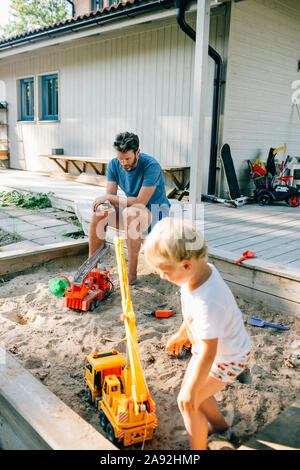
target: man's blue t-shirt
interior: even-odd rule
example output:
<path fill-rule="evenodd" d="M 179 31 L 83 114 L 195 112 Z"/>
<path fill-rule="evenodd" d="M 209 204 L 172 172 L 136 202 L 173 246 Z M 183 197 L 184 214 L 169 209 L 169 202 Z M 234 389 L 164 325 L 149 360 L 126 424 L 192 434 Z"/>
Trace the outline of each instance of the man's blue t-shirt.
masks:
<path fill-rule="evenodd" d="M 116 182 L 126 195 L 128 197 L 137 197 L 142 186 L 147 187 L 157 186 L 146 206 L 151 212 L 151 205 L 153 213 L 153 205 L 165 207 L 167 213 L 170 206 L 170 204 L 166 196 L 165 187 L 161 166 L 159 164 L 154 158 L 146 154 L 140 153 L 139 159 L 136 168 L 128 172 L 122 168 L 118 158 L 113 158 L 109 163 L 107 167 L 107 182 Z"/>

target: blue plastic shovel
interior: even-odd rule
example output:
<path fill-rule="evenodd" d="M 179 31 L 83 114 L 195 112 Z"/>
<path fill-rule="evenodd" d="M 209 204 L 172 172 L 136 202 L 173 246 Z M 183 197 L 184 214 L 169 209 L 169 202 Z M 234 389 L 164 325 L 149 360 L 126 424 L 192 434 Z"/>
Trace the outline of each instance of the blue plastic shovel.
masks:
<path fill-rule="evenodd" d="M 266 326 L 282 330 L 289 330 L 289 328 L 287 327 L 282 326 L 266 322 L 264 320 L 252 317 L 248 317 L 247 323 L 254 326 L 262 327 Z"/>

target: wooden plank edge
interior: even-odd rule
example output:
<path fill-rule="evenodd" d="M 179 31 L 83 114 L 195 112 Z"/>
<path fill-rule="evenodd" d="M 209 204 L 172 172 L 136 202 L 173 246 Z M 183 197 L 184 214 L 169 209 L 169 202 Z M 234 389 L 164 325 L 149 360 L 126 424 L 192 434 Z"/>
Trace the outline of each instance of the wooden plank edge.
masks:
<path fill-rule="evenodd" d="M 270 293 L 264 292 L 245 285 L 236 283 L 231 281 L 228 281 L 221 271 L 221 273 L 223 278 L 232 291 L 235 296 L 238 296 L 248 301 L 255 303 L 260 304 L 279 313 L 284 313 L 295 316 L 300 318 L 300 303 L 295 301 L 283 298 Z M 257 312 L 257 317 L 259 317 L 259 312 Z"/>
<path fill-rule="evenodd" d="M 0 275 L 11 274 L 17 273 L 51 260 L 56 258 L 87 253 L 88 249 L 88 241 L 85 239 L 84 241 L 80 240 L 75 240 L 71 242 L 68 241 L 60 243 L 45 245 L 37 249 L 28 250 L 25 253 L 19 250 L 13 251 L 6 253 L 0 254 Z"/>
<path fill-rule="evenodd" d="M 0 445 L 3 450 L 43 450 L 47 449 L 60 450 L 120 450 L 83 419 L 15 360 L 4 348 L 0 346 L 0 401 L 1 405 L 0 410 Z"/>
<path fill-rule="evenodd" d="M 210 257 L 217 259 L 223 260 L 230 263 L 234 265 L 238 268 L 253 269 L 251 270 L 261 271 L 266 273 L 293 280 L 300 282 L 300 269 L 287 266 L 278 265 L 274 263 L 262 260 L 254 257 L 254 258 L 243 261 L 242 264 L 236 265 L 235 262 L 239 257 L 238 254 L 236 260 L 233 259 L 233 253 L 213 248 L 211 248 L 208 253 Z"/>

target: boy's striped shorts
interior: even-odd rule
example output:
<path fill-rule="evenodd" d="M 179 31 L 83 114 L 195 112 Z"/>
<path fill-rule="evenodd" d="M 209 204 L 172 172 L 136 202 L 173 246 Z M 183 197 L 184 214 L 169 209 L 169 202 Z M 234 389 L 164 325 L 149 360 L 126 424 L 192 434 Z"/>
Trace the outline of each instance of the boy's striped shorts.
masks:
<path fill-rule="evenodd" d="M 210 371 L 210 375 L 220 381 L 228 383 L 234 382 L 238 375 L 242 373 L 247 367 L 250 359 L 250 350 L 248 353 L 240 357 L 238 361 L 227 363 L 213 363 L 212 367 Z"/>

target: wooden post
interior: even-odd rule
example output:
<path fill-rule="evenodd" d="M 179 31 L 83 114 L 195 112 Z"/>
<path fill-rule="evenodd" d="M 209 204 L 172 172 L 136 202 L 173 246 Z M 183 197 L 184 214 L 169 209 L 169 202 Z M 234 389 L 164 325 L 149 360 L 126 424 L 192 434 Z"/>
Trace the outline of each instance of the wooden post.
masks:
<path fill-rule="evenodd" d="M 192 117 L 193 121 L 192 134 L 191 172 L 190 183 L 190 199 L 193 221 L 201 216 L 201 198 L 202 180 L 204 152 L 205 111 L 206 105 L 208 57 L 209 25 L 210 21 L 210 0 L 198 0 L 197 5 L 197 19 L 196 34 L 195 57 L 194 77 L 193 108 Z"/>

